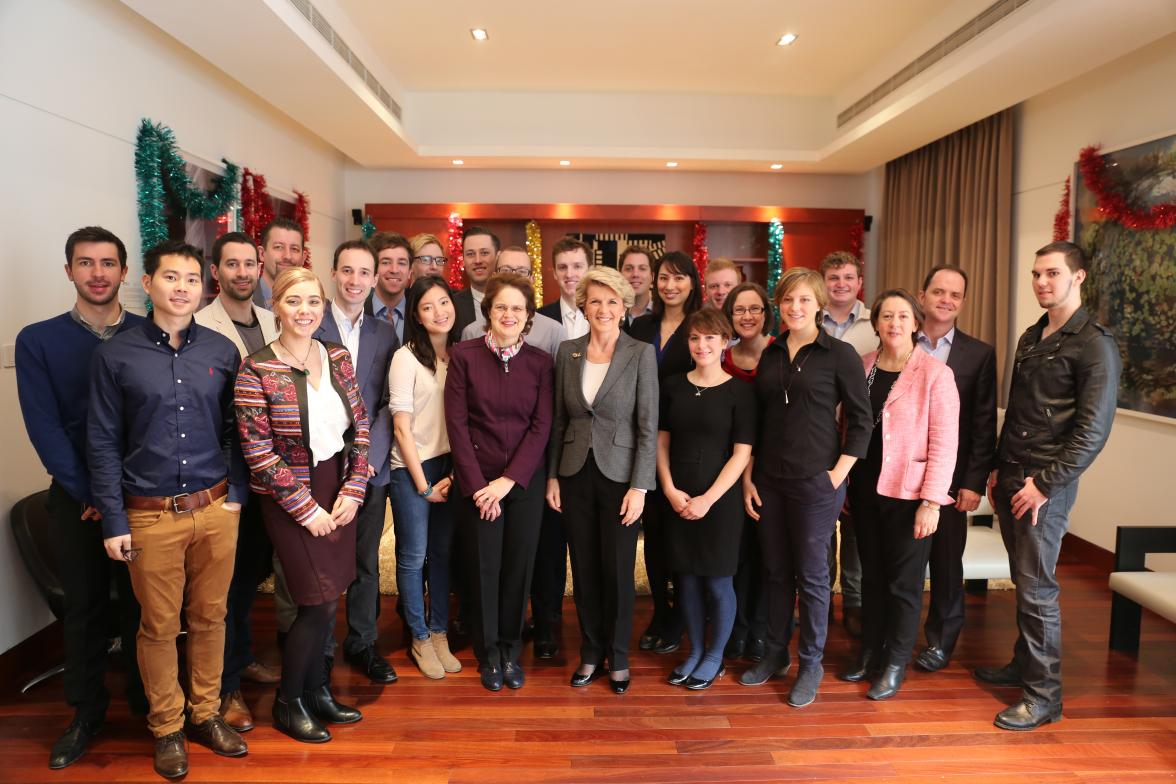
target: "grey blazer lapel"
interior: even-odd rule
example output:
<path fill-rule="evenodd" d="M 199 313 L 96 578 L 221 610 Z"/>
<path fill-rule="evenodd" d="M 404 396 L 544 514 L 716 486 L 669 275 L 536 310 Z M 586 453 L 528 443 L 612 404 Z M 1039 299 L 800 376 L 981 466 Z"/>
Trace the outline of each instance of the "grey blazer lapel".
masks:
<path fill-rule="evenodd" d="M 359 356 L 353 359 L 356 363 L 356 374 L 360 387 L 363 388 L 374 361 L 376 351 L 377 333 L 377 327 L 374 316 L 370 318 L 365 316 L 361 328 L 358 350 Z"/>
<path fill-rule="evenodd" d="M 619 379 L 625 372 L 628 366 L 637 355 L 637 350 L 642 345 L 622 333 L 618 339 L 617 345 L 611 362 L 597 394 L 597 399 L 603 399 Z"/>
<path fill-rule="evenodd" d="M 574 388 L 578 399 L 586 411 L 592 411 L 592 406 L 587 401 L 583 394 L 583 363 L 586 362 L 587 346 L 589 336 L 585 336 L 569 341 L 570 345 L 569 361 L 567 366 L 565 382 Z"/>

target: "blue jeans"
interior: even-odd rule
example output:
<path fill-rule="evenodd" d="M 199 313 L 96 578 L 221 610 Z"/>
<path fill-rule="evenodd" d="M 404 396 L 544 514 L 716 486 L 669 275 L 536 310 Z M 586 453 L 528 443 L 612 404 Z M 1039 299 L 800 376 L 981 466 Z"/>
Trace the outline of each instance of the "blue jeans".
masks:
<path fill-rule="evenodd" d="M 397 584 L 404 617 L 414 638 L 426 639 L 430 632 L 445 633 L 448 625 L 450 553 L 456 528 L 456 519 L 450 502 L 433 503 L 420 496 L 407 469 L 399 468 L 391 471 L 391 501 L 395 536 Z M 422 468 L 427 480 L 435 484 L 450 473 L 450 460 L 448 454 L 423 461 Z M 430 600 L 427 624 L 425 612 L 425 566 L 427 557 L 428 567 L 428 584 Z"/>

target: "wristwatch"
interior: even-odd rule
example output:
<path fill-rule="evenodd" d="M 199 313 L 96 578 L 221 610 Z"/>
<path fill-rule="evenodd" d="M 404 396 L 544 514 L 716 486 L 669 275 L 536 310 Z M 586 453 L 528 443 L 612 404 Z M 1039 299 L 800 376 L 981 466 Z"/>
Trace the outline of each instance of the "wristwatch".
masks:
<path fill-rule="evenodd" d="M 929 501 L 924 499 L 921 504 L 924 507 L 929 509 L 933 511 L 939 511 L 941 507 L 940 504 Z"/>

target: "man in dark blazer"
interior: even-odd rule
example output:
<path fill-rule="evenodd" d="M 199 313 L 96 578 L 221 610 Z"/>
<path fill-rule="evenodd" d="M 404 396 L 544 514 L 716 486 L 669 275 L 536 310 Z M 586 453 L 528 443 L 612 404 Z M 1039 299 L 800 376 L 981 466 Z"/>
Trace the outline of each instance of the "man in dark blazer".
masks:
<path fill-rule="evenodd" d="M 500 242 L 497 236 L 485 228 L 475 226 L 466 229 L 463 235 L 463 261 L 467 286 L 453 296 L 453 301 L 456 312 L 456 334 L 460 335 L 463 329 L 477 319 L 477 313 L 480 309 L 483 291 L 487 282 L 494 272 L 495 262 L 500 249 Z"/>
<path fill-rule="evenodd" d="M 967 513 L 978 507 L 990 471 L 993 467 L 996 436 L 996 387 L 995 352 L 993 347 L 962 332 L 956 325 L 966 297 L 967 274 L 957 266 L 941 265 L 929 270 L 919 294 L 925 317 L 923 328 L 918 334 L 918 346 L 945 363 L 953 370 L 960 400 L 958 457 L 950 491 L 957 503 L 941 508 L 939 527 L 933 535 L 930 559 L 931 601 L 924 629 L 927 645 L 917 656 L 916 663 L 922 669 L 933 672 L 942 669 L 949 661 L 964 623 L 963 556 L 968 528 Z"/>
<path fill-rule="evenodd" d="M 368 483 L 366 499 L 357 514 L 356 577 L 347 590 L 347 610 L 348 632 L 344 642 L 344 657 L 375 683 L 392 683 L 398 678 L 395 670 L 377 650 L 377 622 L 380 606 L 379 583 L 379 545 L 384 526 L 390 475 L 388 462 L 392 435 L 391 415 L 388 406 L 388 371 L 393 354 L 399 346 L 394 329 L 390 324 L 365 312 L 364 304 L 375 282 L 376 258 L 370 245 L 362 239 L 343 243 L 335 251 L 332 268 L 335 297 L 330 303 L 315 337 L 321 340 L 344 345 L 352 355 L 356 376 L 370 421 L 369 465 L 372 475 Z"/>

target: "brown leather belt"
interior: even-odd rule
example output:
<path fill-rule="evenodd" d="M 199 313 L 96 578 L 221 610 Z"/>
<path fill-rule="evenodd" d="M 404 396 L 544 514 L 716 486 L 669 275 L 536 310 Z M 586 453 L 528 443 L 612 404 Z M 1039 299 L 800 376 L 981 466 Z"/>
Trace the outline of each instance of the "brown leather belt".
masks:
<path fill-rule="evenodd" d="M 228 482 L 226 478 L 210 488 L 192 493 L 185 493 L 168 497 L 155 497 L 125 496 L 124 504 L 127 509 L 150 511 L 168 510 L 176 513 L 191 512 L 202 508 L 227 495 Z"/>

